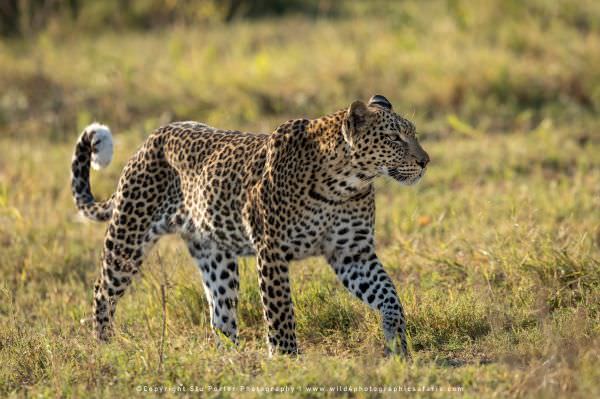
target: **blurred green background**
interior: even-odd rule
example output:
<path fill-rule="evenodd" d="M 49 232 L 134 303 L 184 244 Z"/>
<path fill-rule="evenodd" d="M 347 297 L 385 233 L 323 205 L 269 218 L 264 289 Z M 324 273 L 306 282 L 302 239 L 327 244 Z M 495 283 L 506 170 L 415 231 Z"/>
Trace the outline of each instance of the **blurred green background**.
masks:
<path fill-rule="evenodd" d="M 400 112 L 415 120 L 423 133 L 444 136 L 455 130 L 460 134 L 529 131 L 543 123 L 569 124 L 571 134 L 586 137 L 599 126 L 595 116 L 600 109 L 600 5 L 594 0 L 572 1 L 430 1 L 232 0 L 224 1 L 130 0 L 126 1 L 54 0 L 8 0 L 0 6 L 2 40 L 0 64 L 1 75 L 0 128 L 4 134 L 20 136 L 43 133 L 54 138 L 70 137 L 84 122 L 95 118 L 111 124 L 118 130 L 135 126 L 147 119 L 201 119 L 222 127 L 272 130 L 286 118 L 303 116 L 314 117 L 342 108 L 357 98 L 368 98 L 374 93 L 386 94 Z"/>
<path fill-rule="evenodd" d="M 109 397 L 148 396 L 135 390 L 137 386 L 292 385 L 303 388 L 302 397 L 316 397 L 306 387 L 357 386 L 462 387 L 463 397 L 600 397 L 600 1 L 588 0 L 454 0 L 344 1 L 322 0 L 197 1 L 185 0 L 0 0 L 0 365 L 0 397 Z M 346 292 L 320 257 L 292 264 L 291 279 L 302 357 L 267 359 L 257 279 L 253 258 L 241 259 L 240 349 L 217 348 L 212 337 L 201 282 L 184 247 L 176 237 L 163 239 L 144 264 L 143 275 L 120 302 L 116 317 L 117 335 L 110 345 L 97 345 L 85 320 L 91 313 L 92 285 L 98 273 L 104 225 L 80 222 L 69 189 L 70 158 L 80 129 L 95 120 L 110 125 L 115 137 L 115 160 L 104 172 L 91 174 L 92 189 L 99 200 L 111 196 L 125 162 L 154 128 L 174 120 L 198 120 L 220 128 L 270 132 L 289 118 L 315 118 L 346 107 L 356 99 L 366 100 L 375 93 L 386 95 L 397 112 L 416 123 L 420 141 L 433 159 L 421 184 L 407 188 L 385 179 L 377 180 L 377 253 L 397 286 L 406 311 L 413 363 L 383 358 L 380 317 Z M 167 330 L 162 363 L 159 356 L 162 322 L 161 284 L 167 288 Z M 450 396 L 446 393 L 416 392 L 415 397 Z M 374 397 L 378 394 L 360 393 L 355 397 Z M 236 392 L 215 395 L 236 397 Z"/>

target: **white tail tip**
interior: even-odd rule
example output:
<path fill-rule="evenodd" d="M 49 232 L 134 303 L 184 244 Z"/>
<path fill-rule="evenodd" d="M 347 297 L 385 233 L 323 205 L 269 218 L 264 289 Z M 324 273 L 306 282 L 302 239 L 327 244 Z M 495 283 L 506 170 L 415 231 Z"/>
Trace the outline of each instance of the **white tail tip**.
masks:
<path fill-rule="evenodd" d="M 86 127 L 85 131 L 92 136 L 91 147 L 92 145 L 91 165 L 93 169 L 98 170 L 104 168 L 110 164 L 113 154 L 113 143 L 111 131 L 107 126 L 97 123 L 93 123 Z"/>

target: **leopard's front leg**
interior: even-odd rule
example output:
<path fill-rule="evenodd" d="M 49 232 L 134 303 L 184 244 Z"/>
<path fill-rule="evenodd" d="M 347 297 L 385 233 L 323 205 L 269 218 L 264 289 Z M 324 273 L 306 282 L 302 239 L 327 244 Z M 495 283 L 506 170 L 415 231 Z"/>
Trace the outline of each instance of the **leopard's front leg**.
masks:
<path fill-rule="evenodd" d="M 275 353 L 294 354 L 298 353 L 295 330 L 295 321 L 289 279 L 288 263 L 280 250 L 265 245 L 257 251 L 257 263 L 261 295 L 265 320 L 267 324 L 269 353 L 271 356 Z"/>
<path fill-rule="evenodd" d="M 372 308 L 380 312 L 382 319 L 382 326 L 385 339 L 385 354 L 400 354 L 406 358 L 410 358 L 406 334 L 406 320 L 403 308 L 392 280 L 383 267 L 375 252 L 374 229 L 374 202 L 372 197 L 357 202 L 347 204 L 346 209 L 340 210 L 338 223 L 333 227 L 325 245 L 325 256 L 343 285 L 354 295 Z"/>
<path fill-rule="evenodd" d="M 406 321 L 403 309 L 392 281 L 375 254 L 373 241 L 366 239 L 353 241 L 355 245 L 342 246 L 328 255 L 328 260 L 339 279 L 348 290 L 372 308 L 377 310 L 381 313 L 383 330 L 386 342 L 385 354 L 401 354 L 406 358 L 410 358 L 406 336 Z"/>

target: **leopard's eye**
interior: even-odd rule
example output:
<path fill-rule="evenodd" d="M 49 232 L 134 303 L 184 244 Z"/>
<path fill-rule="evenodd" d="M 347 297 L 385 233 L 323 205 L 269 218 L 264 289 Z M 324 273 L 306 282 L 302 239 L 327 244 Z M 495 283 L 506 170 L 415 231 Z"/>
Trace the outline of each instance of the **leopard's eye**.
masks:
<path fill-rule="evenodd" d="M 386 135 L 386 140 L 390 142 L 395 143 L 397 144 L 402 143 L 406 144 L 406 142 L 401 136 L 397 135 Z"/>

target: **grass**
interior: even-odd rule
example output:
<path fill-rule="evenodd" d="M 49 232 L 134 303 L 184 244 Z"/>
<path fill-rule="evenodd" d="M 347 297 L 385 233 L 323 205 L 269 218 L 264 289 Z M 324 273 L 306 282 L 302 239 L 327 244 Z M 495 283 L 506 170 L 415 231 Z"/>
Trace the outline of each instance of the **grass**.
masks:
<path fill-rule="evenodd" d="M 75 39 L 64 31 L 51 29 L 27 41 L 0 41 L 0 229 L 0 395 L 12 397 L 147 396 L 136 387 L 186 387 L 187 391 L 166 396 L 197 396 L 189 387 L 301 387 L 303 397 L 323 396 L 310 387 L 341 387 L 340 395 L 373 397 L 377 392 L 344 393 L 347 386 L 461 387 L 462 392 L 416 392 L 423 397 L 599 397 L 600 363 L 600 141 L 599 8 L 595 2 L 529 2 L 522 7 L 506 1 L 489 7 L 458 2 L 406 2 L 390 7 L 389 18 L 366 12 L 362 17 L 310 20 L 299 17 L 190 28 L 176 27 L 159 31 L 82 34 Z M 379 255 L 397 285 L 406 311 L 414 362 L 383 358 L 379 317 L 347 293 L 321 258 L 294 263 L 291 271 L 299 339 L 304 355 L 268 359 L 254 261 L 246 258 L 241 262 L 240 348 L 217 348 L 212 337 L 200 278 L 181 242 L 175 237 L 162 240 L 144 266 L 143 274 L 118 305 L 116 338 L 108 345 L 98 345 L 91 336 L 91 325 L 79 322 L 90 315 L 92 285 L 97 273 L 104 226 L 79 220 L 68 187 L 70 156 L 79 130 L 95 118 L 110 125 L 116 133 L 116 158 L 105 172 L 91 176 L 94 193 L 105 199 L 112 192 L 123 165 L 153 127 L 172 119 L 198 119 L 219 127 L 268 132 L 290 117 L 317 117 L 379 92 L 386 95 L 398 110 L 416 122 L 433 163 L 422 184 L 408 189 L 386 180 L 377 181 L 377 238 Z M 159 370 L 162 322 L 161 284 L 165 284 L 158 254 L 166 271 L 166 334 L 163 365 Z M 236 396 L 235 392 L 211 392 L 216 396 Z M 244 397 L 264 396 L 264 392 L 246 392 Z"/>

